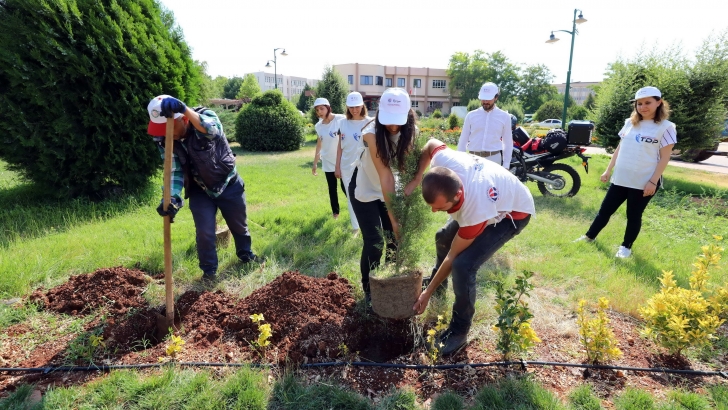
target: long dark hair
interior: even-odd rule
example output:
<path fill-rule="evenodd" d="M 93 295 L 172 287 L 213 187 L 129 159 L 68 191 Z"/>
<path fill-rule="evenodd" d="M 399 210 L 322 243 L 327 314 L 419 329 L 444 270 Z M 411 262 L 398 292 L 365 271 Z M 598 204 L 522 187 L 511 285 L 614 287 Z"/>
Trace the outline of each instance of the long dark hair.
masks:
<path fill-rule="evenodd" d="M 378 112 L 375 118 L 375 138 L 377 146 L 377 153 L 382 162 L 386 166 L 390 166 L 391 161 L 395 160 L 399 167 L 402 167 L 405 161 L 405 157 L 412 147 L 414 142 L 416 129 L 415 123 L 417 118 L 413 109 L 410 109 L 407 118 L 407 122 L 400 127 L 400 137 L 396 149 L 390 141 L 387 133 L 386 126 L 380 123 Z"/>

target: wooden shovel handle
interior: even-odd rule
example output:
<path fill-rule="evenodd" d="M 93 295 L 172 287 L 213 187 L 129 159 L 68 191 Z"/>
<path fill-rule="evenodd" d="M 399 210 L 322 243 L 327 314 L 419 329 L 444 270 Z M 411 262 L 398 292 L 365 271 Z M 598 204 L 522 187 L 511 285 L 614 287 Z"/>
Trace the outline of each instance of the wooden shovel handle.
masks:
<path fill-rule="evenodd" d="M 173 327 L 174 317 L 174 300 L 173 289 L 172 266 L 171 231 L 171 225 L 170 216 L 164 216 L 164 251 L 165 273 L 165 287 L 167 328 Z M 172 162 L 174 122 L 174 118 L 167 118 L 166 126 L 165 145 L 164 168 L 163 174 L 164 178 L 163 199 L 164 208 L 166 212 L 170 205 L 171 197 L 171 178 Z"/>

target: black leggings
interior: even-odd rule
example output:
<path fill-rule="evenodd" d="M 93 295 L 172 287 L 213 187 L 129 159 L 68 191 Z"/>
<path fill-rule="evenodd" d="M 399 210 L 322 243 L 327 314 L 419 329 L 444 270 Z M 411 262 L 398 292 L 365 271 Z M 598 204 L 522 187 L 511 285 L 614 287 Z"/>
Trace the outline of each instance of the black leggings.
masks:
<path fill-rule="evenodd" d="M 610 218 L 625 201 L 627 201 L 626 213 L 627 217 L 627 223 L 622 245 L 630 250 L 641 229 L 642 219 L 643 212 L 654 195 L 645 197 L 643 194 L 643 190 L 625 187 L 611 184 L 602 203 L 597 215 L 586 234 L 587 238 L 594 239 L 607 224 Z"/>
<path fill-rule="evenodd" d="M 360 263 L 363 289 L 365 293 L 369 293 L 370 289 L 369 284 L 370 271 L 376 269 L 380 264 L 382 254 L 384 250 L 384 240 L 382 236 L 382 229 L 387 239 L 387 247 L 391 249 L 395 246 L 393 241 L 394 235 L 391 222 L 384 202 L 380 200 L 365 202 L 358 201 L 355 196 L 356 182 L 358 169 L 355 169 L 349 187 L 349 197 L 357 219 L 358 220 L 363 241 L 363 245 Z M 391 252 L 387 252 L 387 261 L 390 256 Z"/>
<path fill-rule="evenodd" d="M 334 215 L 338 215 L 340 213 L 340 209 L 338 200 L 338 196 L 336 183 L 337 179 L 335 176 L 335 172 L 325 172 L 325 174 L 328 186 L 328 190 L 330 199 L 331 208 Z M 344 186 L 343 179 L 339 179 L 341 188 L 345 196 L 347 195 L 346 189 Z"/>

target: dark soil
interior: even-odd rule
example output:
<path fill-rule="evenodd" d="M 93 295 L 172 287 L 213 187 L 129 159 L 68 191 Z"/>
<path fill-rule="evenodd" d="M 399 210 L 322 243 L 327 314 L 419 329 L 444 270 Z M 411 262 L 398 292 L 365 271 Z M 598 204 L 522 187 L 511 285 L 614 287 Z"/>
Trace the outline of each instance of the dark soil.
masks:
<path fill-rule="evenodd" d="M 322 278 L 307 277 L 296 272 L 286 272 L 242 300 L 224 292 L 187 291 L 176 301 L 175 322 L 186 345 L 176 359 L 182 362 L 253 362 L 286 365 L 340 361 L 364 361 L 415 364 L 427 363 L 424 348 L 413 333 L 411 320 L 386 320 L 369 313 L 354 300 L 350 283 L 333 272 Z M 83 330 L 101 334 L 106 345 L 95 353 L 93 362 L 97 364 L 125 364 L 156 363 L 160 357 L 166 360 L 164 337 L 159 336 L 159 327 L 164 325 L 164 306 L 148 306 L 142 295 L 151 278 L 142 272 L 118 267 L 72 277 L 67 283 L 50 290 L 37 290 L 28 298 L 49 311 L 73 315 L 96 315 Z M 323 377 L 348 386 L 374 399 L 396 387 L 412 386 L 423 401 L 447 389 L 471 397 L 484 385 L 511 373 L 531 373 L 536 380 L 562 397 L 587 379 L 608 408 L 610 398 L 628 386 L 645 389 L 659 395 L 667 389 L 679 386 L 695 389 L 714 379 L 601 370 L 586 372 L 579 368 L 537 367 L 504 369 L 495 367 L 444 371 L 426 371 L 346 366 L 309 369 L 302 372 L 314 383 Z M 5 367 L 44 367 L 68 364 L 69 347 L 78 334 L 61 337 L 28 350 L 15 341 L 32 329 L 22 322 L 4 330 L 10 341 L 0 346 L 0 360 Z M 615 363 L 624 366 L 708 369 L 704 365 L 679 362 L 664 355 L 651 343 L 639 338 L 639 323 L 630 317 L 611 312 L 611 324 L 624 356 Z M 581 347 L 577 337 L 562 334 L 551 327 L 535 328 L 544 343 L 537 345 L 529 360 L 579 363 Z M 82 383 L 100 374 L 74 372 L 48 374 L 0 373 L 0 394 L 6 394 L 24 383 L 37 383 L 39 389 Z M 439 359 L 438 364 L 495 362 L 500 360 L 492 341 L 474 339 L 456 355 Z M 253 314 L 262 314 L 272 329 L 271 345 L 264 350 L 254 347 L 258 335 L 258 325 L 249 318 Z M 573 321 L 573 313 L 564 311 L 562 322 Z M 718 360 L 724 367 L 727 361 L 722 355 Z"/>

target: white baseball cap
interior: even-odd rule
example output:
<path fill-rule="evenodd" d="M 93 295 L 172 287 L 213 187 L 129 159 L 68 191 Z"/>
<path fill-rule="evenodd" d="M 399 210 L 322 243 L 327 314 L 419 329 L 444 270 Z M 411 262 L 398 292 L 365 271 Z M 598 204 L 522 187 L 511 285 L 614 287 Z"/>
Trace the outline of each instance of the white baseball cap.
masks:
<path fill-rule="evenodd" d="M 409 95 L 404 89 L 398 88 L 388 88 L 382 95 L 379 105 L 378 114 L 379 122 L 383 125 L 403 125 L 407 123 L 407 119 L 411 106 Z"/>
<path fill-rule="evenodd" d="M 167 118 L 161 114 L 161 102 L 166 98 L 174 98 L 168 95 L 159 95 L 151 100 L 147 106 L 150 119 L 148 127 L 148 134 L 155 136 L 165 136 L 166 132 L 166 124 Z M 174 118 L 176 119 L 182 116 L 182 113 L 175 113 Z"/>
<path fill-rule="evenodd" d="M 490 100 L 494 98 L 497 93 L 498 95 L 499 90 L 497 85 L 491 82 L 489 82 L 482 85 L 478 95 L 478 100 Z"/>
<path fill-rule="evenodd" d="M 362 95 L 358 92 L 351 92 L 347 97 L 346 103 L 347 107 L 355 107 L 363 105 L 363 99 Z"/>
<path fill-rule="evenodd" d="M 655 87 L 651 86 L 647 86 L 649 87 L 645 87 L 641 88 L 636 92 L 635 97 L 632 101 L 633 102 L 639 99 L 649 97 L 654 97 L 661 98 L 661 93 L 659 89 Z"/>
<path fill-rule="evenodd" d="M 314 107 L 322 105 L 325 105 L 330 106 L 330 105 L 329 101 L 325 98 L 317 98 L 314 103 Z"/>

